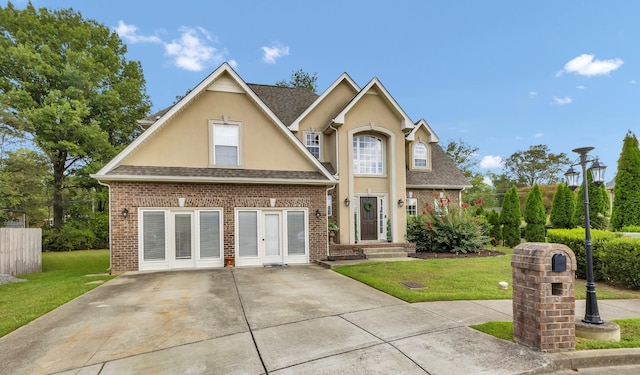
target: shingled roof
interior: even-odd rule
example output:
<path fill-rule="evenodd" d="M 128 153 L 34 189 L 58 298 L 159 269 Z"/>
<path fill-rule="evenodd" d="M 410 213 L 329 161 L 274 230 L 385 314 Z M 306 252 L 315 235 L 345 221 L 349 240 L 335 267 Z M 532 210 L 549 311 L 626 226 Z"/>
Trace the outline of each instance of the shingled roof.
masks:
<path fill-rule="evenodd" d="M 457 167 L 453 161 L 437 143 L 431 143 L 432 171 L 426 171 L 406 170 L 407 187 L 418 188 L 441 188 L 446 187 L 455 188 L 470 188 L 472 186 L 464 175 Z"/>
<path fill-rule="evenodd" d="M 308 89 L 255 84 L 247 84 L 254 92 L 274 113 L 282 122 L 284 125 L 288 126 L 314 102 L 318 98 L 317 94 Z"/>

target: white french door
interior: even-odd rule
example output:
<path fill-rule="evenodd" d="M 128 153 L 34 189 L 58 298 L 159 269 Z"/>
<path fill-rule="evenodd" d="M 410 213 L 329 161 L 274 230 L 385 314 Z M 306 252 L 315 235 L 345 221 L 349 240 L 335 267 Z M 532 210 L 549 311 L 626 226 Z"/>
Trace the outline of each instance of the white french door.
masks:
<path fill-rule="evenodd" d="M 171 212 L 170 228 L 174 229 L 169 233 L 174 237 L 170 239 L 170 244 L 173 245 L 173 250 L 174 257 L 171 268 L 190 268 L 194 266 L 194 260 L 193 225 L 193 214 L 190 212 Z"/>
<path fill-rule="evenodd" d="M 292 263 L 308 263 L 308 242 L 306 220 L 307 211 L 298 209 L 272 210 L 249 210 L 239 209 L 236 214 L 236 265 L 241 266 Z"/>

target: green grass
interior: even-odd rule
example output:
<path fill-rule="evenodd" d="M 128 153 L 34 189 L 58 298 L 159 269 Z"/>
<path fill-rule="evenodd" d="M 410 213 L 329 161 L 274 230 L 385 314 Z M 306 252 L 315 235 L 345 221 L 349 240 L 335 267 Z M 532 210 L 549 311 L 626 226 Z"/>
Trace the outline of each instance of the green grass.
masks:
<path fill-rule="evenodd" d="M 114 277 L 109 275 L 91 276 L 85 275 L 104 273 L 109 266 L 109 250 L 88 250 L 82 251 L 42 253 L 42 272 L 22 275 L 17 278 L 27 279 L 27 282 L 15 283 L 0 285 L 0 337 L 24 325 L 42 315 L 100 285 L 86 283 L 98 280 L 108 280 Z"/>
<path fill-rule="evenodd" d="M 640 318 L 634 318 L 628 319 L 612 320 L 620 326 L 621 339 L 620 342 L 616 342 L 593 340 L 582 338 L 576 338 L 576 350 L 600 349 L 636 348 L 640 346 Z M 477 325 L 470 326 L 477 330 L 508 341 L 513 341 L 513 327 L 512 322 L 494 322 L 496 321 Z"/>
<path fill-rule="evenodd" d="M 335 271 L 408 302 L 463 300 L 510 299 L 512 295 L 511 282 L 512 275 L 511 260 L 512 249 L 506 248 L 497 249 L 504 252 L 506 256 L 450 259 L 431 259 L 410 261 L 388 262 L 369 262 L 335 268 Z M 602 284 L 597 285 L 597 294 L 599 299 L 617 299 L 640 298 L 640 292 L 615 288 Z M 583 281 L 577 280 L 575 284 L 575 298 L 584 300 L 586 292 Z M 427 287 L 423 289 L 410 289 L 402 285 L 404 281 L 417 282 Z M 501 290 L 498 286 L 499 281 L 505 281 L 510 284 L 508 290 Z"/>

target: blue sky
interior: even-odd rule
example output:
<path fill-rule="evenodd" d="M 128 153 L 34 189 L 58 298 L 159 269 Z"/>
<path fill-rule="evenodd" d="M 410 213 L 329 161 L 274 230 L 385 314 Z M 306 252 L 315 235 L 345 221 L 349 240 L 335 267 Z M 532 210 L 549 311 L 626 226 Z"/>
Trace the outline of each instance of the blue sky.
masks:
<path fill-rule="evenodd" d="M 362 87 L 373 77 L 377 77 L 414 121 L 424 117 L 445 145 L 448 140 L 462 140 L 478 148 L 479 171 L 498 171 L 500 159 L 536 144 L 547 144 L 553 153 L 565 152 L 572 160 L 578 157 L 570 150 L 584 146 L 595 146 L 592 154 L 608 165 L 607 180 L 613 177 L 625 134 L 630 130 L 637 134 L 640 117 L 640 21 L 640 2 L 628 1 L 375 1 L 246 1 L 200 1 L 184 0 L 166 5 L 159 1 L 139 1 L 33 0 L 35 7 L 72 8 L 118 32 L 128 48 L 128 58 L 141 61 L 154 111 L 162 109 L 199 82 L 224 61 L 230 62 L 244 80 L 250 83 L 272 84 L 299 69 L 317 74 L 319 92 L 325 89 L 345 71 Z M 12 2 L 19 7 L 26 3 L 20 0 Z"/>

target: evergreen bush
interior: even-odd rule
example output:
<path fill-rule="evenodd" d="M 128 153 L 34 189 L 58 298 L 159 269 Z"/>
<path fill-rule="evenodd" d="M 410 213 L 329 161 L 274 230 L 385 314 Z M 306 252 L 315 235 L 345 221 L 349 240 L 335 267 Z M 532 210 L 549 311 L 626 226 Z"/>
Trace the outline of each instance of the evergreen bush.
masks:
<path fill-rule="evenodd" d="M 601 258 L 602 267 L 601 269 L 604 280 L 629 288 L 640 288 L 640 239 L 621 238 L 608 241 L 603 243 L 603 250 Z"/>
<path fill-rule="evenodd" d="M 500 214 L 500 222 L 503 226 L 503 235 L 504 245 L 508 247 L 514 247 L 520 243 L 521 234 L 520 233 L 520 227 L 521 221 L 519 200 L 515 185 L 509 190 L 508 190 L 503 199 L 502 210 Z"/>
<path fill-rule="evenodd" d="M 636 226 L 640 225 L 640 152 L 638 140 L 633 133 L 628 132 L 623 142 L 623 147 L 618 162 L 617 172 L 615 177 L 614 196 L 611 223 L 613 229 L 618 230 L 625 226 Z"/>
<path fill-rule="evenodd" d="M 573 229 L 552 229 L 547 231 L 547 242 L 563 244 L 570 248 L 575 254 L 577 263 L 576 276 L 582 278 L 586 278 L 586 259 L 585 232 L 584 228 L 577 228 Z M 620 237 L 620 235 L 608 231 L 596 230 L 591 230 L 592 249 L 594 280 L 603 280 L 602 267 L 602 261 L 603 243 Z"/>
<path fill-rule="evenodd" d="M 524 219 L 526 223 L 525 234 L 525 238 L 527 242 L 544 242 L 545 238 L 545 228 L 546 220 L 545 209 L 543 204 L 541 192 L 538 185 L 536 183 L 529 193 L 525 204 Z"/>

